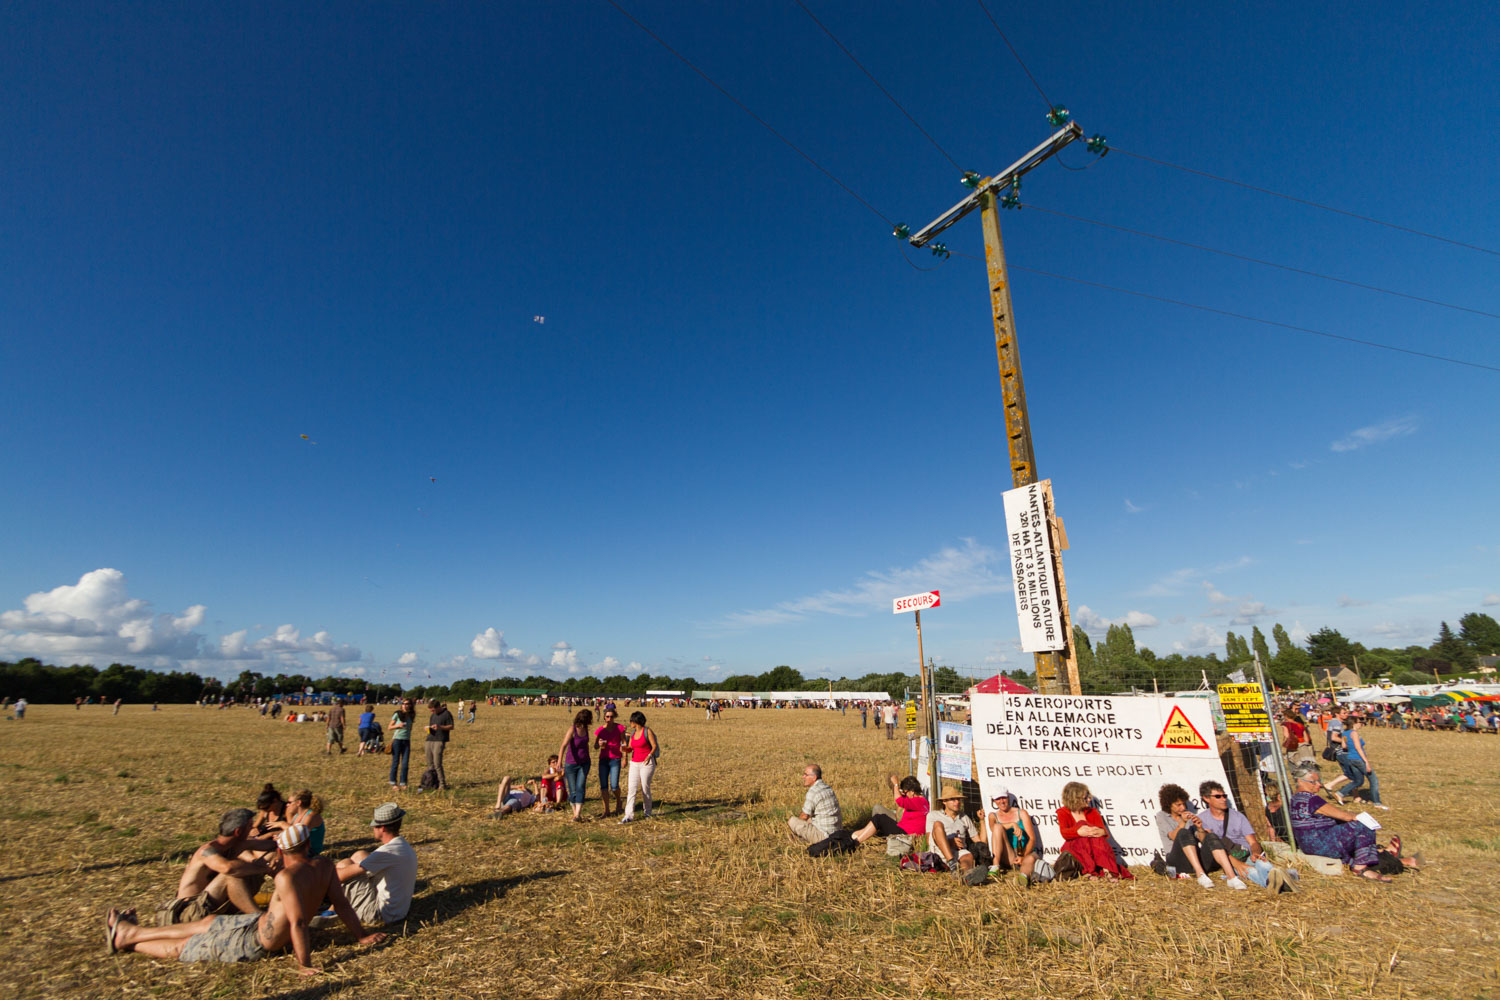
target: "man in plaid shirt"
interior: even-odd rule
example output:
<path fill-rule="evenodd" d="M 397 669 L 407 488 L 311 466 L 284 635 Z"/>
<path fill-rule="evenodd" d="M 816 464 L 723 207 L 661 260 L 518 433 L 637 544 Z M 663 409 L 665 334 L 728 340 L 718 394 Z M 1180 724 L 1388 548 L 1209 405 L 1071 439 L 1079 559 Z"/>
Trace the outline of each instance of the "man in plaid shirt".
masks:
<path fill-rule="evenodd" d="M 789 817 L 788 824 L 796 839 L 810 843 L 816 843 L 825 839 L 842 826 L 841 810 L 836 795 L 830 786 L 822 780 L 821 766 L 815 763 L 809 763 L 804 767 L 803 778 L 807 790 L 800 816 Z"/>

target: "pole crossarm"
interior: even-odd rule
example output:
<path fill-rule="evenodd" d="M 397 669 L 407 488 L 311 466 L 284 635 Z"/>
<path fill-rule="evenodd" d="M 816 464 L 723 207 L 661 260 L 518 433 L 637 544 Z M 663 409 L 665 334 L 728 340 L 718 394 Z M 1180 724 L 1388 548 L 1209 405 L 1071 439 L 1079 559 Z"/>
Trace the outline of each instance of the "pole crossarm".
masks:
<path fill-rule="evenodd" d="M 970 195 L 909 238 L 910 245 L 920 248 L 980 206 L 983 197 L 1013 183 L 1019 178 L 1045 161 L 1075 140 L 1082 138 L 1083 132 L 1078 122 L 1069 122 L 1000 173 L 982 180 Z"/>

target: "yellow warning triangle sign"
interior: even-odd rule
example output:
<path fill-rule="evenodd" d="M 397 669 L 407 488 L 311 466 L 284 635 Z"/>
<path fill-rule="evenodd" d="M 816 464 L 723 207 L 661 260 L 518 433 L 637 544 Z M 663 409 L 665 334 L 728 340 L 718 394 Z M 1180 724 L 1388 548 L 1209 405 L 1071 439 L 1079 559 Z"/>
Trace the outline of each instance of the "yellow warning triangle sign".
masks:
<path fill-rule="evenodd" d="M 1209 745 L 1187 718 L 1180 706 L 1174 706 L 1156 746 L 1160 748 L 1177 749 L 1208 749 Z"/>

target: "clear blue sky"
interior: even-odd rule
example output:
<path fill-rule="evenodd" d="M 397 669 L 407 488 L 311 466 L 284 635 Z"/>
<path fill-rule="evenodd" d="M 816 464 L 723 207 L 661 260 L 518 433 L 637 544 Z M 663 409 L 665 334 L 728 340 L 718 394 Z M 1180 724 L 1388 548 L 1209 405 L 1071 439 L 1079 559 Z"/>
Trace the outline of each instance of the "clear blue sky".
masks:
<path fill-rule="evenodd" d="M 720 676 L 788 663 L 813 676 L 909 668 L 916 658 L 910 619 L 890 614 L 890 597 L 940 587 L 945 605 L 925 617 L 927 652 L 975 674 L 1020 666 L 999 495 L 1009 484 L 983 264 L 969 258 L 909 267 L 885 225 L 601 0 L 576 3 L 157 5 L 10 3 L 0 13 L 0 447 L 0 656 L 186 667 L 206 673 L 345 670 L 391 679 L 596 670 Z M 1332 341 L 1016 271 L 1014 297 L 1041 474 L 1052 479 L 1073 546 L 1065 559 L 1075 618 L 1095 632 L 1124 619 L 1157 652 L 1222 650 L 1224 629 L 1337 627 L 1371 645 L 1431 641 L 1438 621 L 1500 603 L 1493 454 L 1500 374 Z M 1500 245 L 1494 138 L 1500 128 L 1500 29 L 1488 4 L 1380 2 L 1353 8 L 1284 3 L 990 5 L 1050 96 L 1116 146 L 1481 245 Z M 954 170 L 791 0 L 730 6 L 630 0 L 627 8 L 891 219 L 920 226 L 963 195 Z M 1114 154 L 1083 172 L 1049 164 L 1026 179 L 1027 203 L 1500 314 L 1500 258 L 1340 217 Z M 1500 365 L 1500 321 L 1276 271 L 1022 209 L 1003 218 L 1011 263 L 1491 366 Z M 992 173 L 1046 136 L 1045 106 L 975 3 L 808 4 L 965 168 Z M 983 252 L 976 216 L 948 233 L 954 251 Z"/>

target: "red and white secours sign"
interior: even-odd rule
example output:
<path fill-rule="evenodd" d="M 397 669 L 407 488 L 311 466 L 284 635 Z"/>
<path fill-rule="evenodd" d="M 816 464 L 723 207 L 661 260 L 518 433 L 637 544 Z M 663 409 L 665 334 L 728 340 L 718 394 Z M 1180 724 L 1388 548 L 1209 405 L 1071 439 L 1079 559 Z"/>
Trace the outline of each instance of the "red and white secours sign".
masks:
<path fill-rule="evenodd" d="M 898 614 L 917 611 L 940 606 L 940 591 L 932 591 L 898 598 L 893 601 L 893 613 Z"/>

